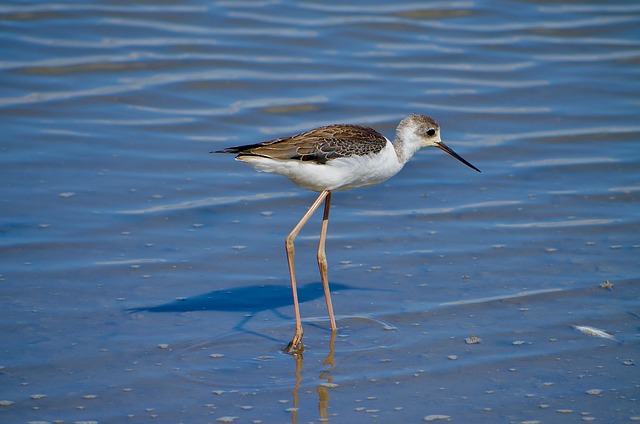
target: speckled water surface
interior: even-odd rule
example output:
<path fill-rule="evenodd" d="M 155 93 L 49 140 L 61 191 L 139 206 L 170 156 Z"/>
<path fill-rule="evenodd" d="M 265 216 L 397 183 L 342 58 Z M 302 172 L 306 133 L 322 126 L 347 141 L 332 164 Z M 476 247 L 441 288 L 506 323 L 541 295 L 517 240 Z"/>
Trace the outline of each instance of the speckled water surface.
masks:
<path fill-rule="evenodd" d="M 0 177 L 0 422 L 200 423 L 237 422 L 512 423 L 634 422 L 640 420 L 640 100 L 640 7 L 635 1 L 594 2 L 381 2 L 366 3 L 269 1 L 149 2 L 4 2 L 0 7 Z M 320 217 L 313 217 L 298 239 L 296 260 L 305 330 L 303 358 L 281 353 L 293 334 L 294 324 L 283 239 L 316 197 L 279 176 L 259 174 L 230 156 L 207 153 L 232 145 L 253 143 L 331 123 L 370 125 L 392 138 L 398 121 L 412 112 L 430 115 L 440 123 L 444 141 L 483 171 L 480 175 L 436 149 L 421 150 L 399 175 L 380 186 L 334 194 L 327 249 L 339 331 L 332 339 L 314 258 Z"/>

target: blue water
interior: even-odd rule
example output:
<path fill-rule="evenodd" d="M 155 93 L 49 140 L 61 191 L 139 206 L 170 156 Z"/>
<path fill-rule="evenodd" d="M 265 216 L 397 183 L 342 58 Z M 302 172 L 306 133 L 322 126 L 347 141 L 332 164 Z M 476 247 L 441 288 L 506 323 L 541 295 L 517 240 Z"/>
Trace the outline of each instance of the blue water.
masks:
<path fill-rule="evenodd" d="M 342 2 L 76 2 L 8 2 L 0 4 L 0 188 L 0 422 L 415 422 L 447 416 L 453 422 L 626 422 L 639 419 L 640 271 L 640 6 L 633 2 L 371 2 L 347 6 Z M 281 177 L 257 173 L 229 156 L 207 153 L 232 145 L 253 143 L 332 123 L 368 124 L 392 138 L 398 121 L 411 112 L 429 115 L 441 123 L 443 140 L 483 172 L 476 173 L 436 149 L 420 151 L 398 176 L 379 186 L 334 195 L 327 250 L 339 331 L 332 340 L 314 258 L 320 217 L 311 220 L 296 242 L 306 349 L 302 359 L 281 353 L 293 334 L 294 325 L 283 239 L 315 198 Z M 577 330 L 576 325 L 607 331 L 613 340 Z M 473 334 L 482 340 L 477 345 L 464 342 Z"/>

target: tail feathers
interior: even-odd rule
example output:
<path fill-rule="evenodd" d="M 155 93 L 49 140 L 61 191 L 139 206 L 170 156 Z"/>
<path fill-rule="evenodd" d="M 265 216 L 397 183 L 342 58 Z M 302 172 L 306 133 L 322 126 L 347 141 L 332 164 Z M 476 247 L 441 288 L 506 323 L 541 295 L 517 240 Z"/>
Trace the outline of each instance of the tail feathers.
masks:
<path fill-rule="evenodd" d="M 208 153 L 220 153 L 235 154 L 240 153 L 241 149 L 238 147 L 230 147 L 222 150 L 212 151 Z"/>
<path fill-rule="evenodd" d="M 256 148 L 265 146 L 273 143 L 279 140 L 279 139 L 266 142 L 253 144 L 229 147 L 222 150 L 213 151 L 209 153 L 218 153 L 239 154 L 245 154 L 252 155 L 254 154 L 251 150 Z"/>

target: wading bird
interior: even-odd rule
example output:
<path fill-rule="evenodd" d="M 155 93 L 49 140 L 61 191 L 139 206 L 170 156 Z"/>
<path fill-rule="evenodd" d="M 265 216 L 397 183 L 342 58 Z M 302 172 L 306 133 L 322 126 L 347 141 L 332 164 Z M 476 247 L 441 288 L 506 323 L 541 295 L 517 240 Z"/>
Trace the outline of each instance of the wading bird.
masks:
<path fill-rule="evenodd" d="M 481 172 L 443 143 L 440 136 L 440 127 L 433 119 L 423 115 L 411 114 L 400 122 L 393 142 L 374 129 L 358 125 L 338 124 L 319 127 L 293 136 L 280 138 L 255 144 L 231 147 L 215 152 L 237 154 L 236 159 L 249 164 L 259 171 L 283 175 L 301 188 L 320 193 L 316 200 L 286 238 L 285 244 L 292 290 L 296 325 L 295 336 L 284 351 L 288 353 L 302 352 L 303 348 L 302 342 L 303 330 L 299 308 L 294 265 L 294 240 L 304 225 L 324 201 L 324 210 L 317 257 L 332 331 L 337 330 L 332 304 L 327 273 L 328 269 L 325 251 L 325 243 L 332 192 L 375 185 L 385 181 L 399 172 L 421 147 L 437 147 L 476 171 Z"/>

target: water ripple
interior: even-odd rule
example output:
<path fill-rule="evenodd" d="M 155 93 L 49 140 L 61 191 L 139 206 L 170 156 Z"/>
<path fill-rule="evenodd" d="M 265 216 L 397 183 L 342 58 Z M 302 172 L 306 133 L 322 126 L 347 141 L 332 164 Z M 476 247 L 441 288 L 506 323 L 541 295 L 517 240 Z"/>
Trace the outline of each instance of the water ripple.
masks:
<path fill-rule="evenodd" d="M 512 166 L 517 167 L 535 167 L 558 166 L 581 165 L 587 164 L 608 163 L 618 162 L 615 158 L 601 157 L 571 157 L 569 158 L 546 158 L 546 159 L 530 161 L 514 163 Z"/>
<path fill-rule="evenodd" d="M 496 224 L 497 227 L 508 228 L 564 228 L 580 226 L 600 226 L 623 221 L 620 219 L 585 219 L 581 220 L 554 221 L 542 222 L 514 223 L 509 224 L 503 223 Z"/>
<path fill-rule="evenodd" d="M 189 45 L 212 46 L 219 45 L 219 41 L 209 38 L 177 37 L 140 37 L 136 38 L 126 37 L 112 37 L 91 41 L 74 39 L 49 37 L 46 38 L 33 36 L 20 35 L 14 37 L 15 40 L 29 44 L 53 47 L 86 48 L 95 49 L 110 49 L 126 47 L 155 47 L 176 46 Z"/>
<path fill-rule="evenodd" d="M 616 192 L 628 193 L 640 191 L 640 186 L 626 186 L 622 187 L 615 187 L 609 188 L 609 191 Z"/>
<path fill-rule="evenodd" d="M 141 62 L 146 62 L 150 68 L 149 61 L 165 61 L 178 62 L 187 60 L 192 61 L 212 61 L 265 63 L 288 64 L 308 64 L 313 63 L 312 59 L 283 56 L 252 55 L 234 54 L 198 53 L 185 53 L 165 54 L 149 52 L 136 52 L 136 53 L 105 55 L 91 55 L 59 58 L 41 59 L 30 61 L 0 61 L 0 69 L 21 69 L 25 72 L 50 74 L 57 73 L 73 73 L 83 71 L 117 70 L 124 71 L 141 67 Z M 116 63 L 123 66 L 116 67 Z"/>
<path fill-rule="evenodd" d="M 511 72 L 535 66 L 536 62 L 531 61 L 510 63 L 492 63 L 488 64 L 472 63 L 459 62 L 449 63 L 440 63 L 408 62 L 398 62 L 379 64 L 377 66 L 382 68 L 399 69 L 435 69 L 461 71 L 478 72 Z"/>
<path fill-rule="evenodd" d="M 437 39 L 445 44 L 464 45 L 470 46 L 475 45 L 505 45 L 528 44 L 547 44 L 567 46 L 581 45 L 590 46 L 598 45 L 624 47 L 633 46 L 640 46 L 640 41 L 632 39 L 624 38 L 601 37 L 587 36 L 570 38 L 558 36 L 546 35 L 525 35 L 503 34 L 505 35 L 487 37 L 489 36 L 479 35 L 472 38 L 443 36 Z"/>
<path fill-rule="evenodd" d="M 199 26 L 191 24 L 187 25 L 169 23 L 165 21 L 156 21 L 136 19 L 108 18 L 110 19 L 105 19 L 105 23 L 121 26 L 128 26 L 136 28 L 144 28 L 184 34 L 213 35 L 223 35 L 226 37 L 233 35 L 256 36 L 271 36 L 293 38 L 303 38 L 314 37 L 318 35 L 316 31 L 287 28 L 257 28 L 246 27 L 230 28 L 215 28 Z"/>
<path fill-rule="evenodd" d="M 640 5 L 636 4 L 620 4 L 598 3 L 592 4 L 564 4 L 556 6 L 541 6 L 537 9 L 542 12 L 549 13 L 570 14 L 587 12 L 600 14 L 603 13 L 635 13 L 640 12 Z"/>
<path fill-rule="evenodd" d="M 469 137 L 474 139 L 476 144 L 480 146 L 494 146 L 518 142 L 526 140 L 554 140 L 571 137 L 591 137 L 595 134 L 627 134 L 631 135 L 636 134 L 640 134 L 640 126 L 621 126 L 613 125 L 611 126 L 597 126 L 595 127 L 583 126 L 572 128 L 555 129 L 540 131 L 525 131 L 518 133 L 495 133 L 485 136 L 474 135 Z"/>
<path fill-rule="evenodd" d="M 441 303 L 440 306 L 454 306 L 472 304 L 488 303 L 491 302 L 534 296 L 541 294 L 551 293 L 563 290 L 559 288 L 552 288 L 550 289 L 533 290 L 523 291 L 518 293 L 506 295 L 502 295 L 472 299 L 456 301 Z"/>
<path fill-rule="evenodd" d="M 560 21 L 551 21 L 546 19 L 538 20 L 523 20 L 519 22 L 506 22 L 498 24 L 466 24 L 462 25 L 453 23 L 448 23 L 447 28 L 452 29 L 464 33 L 468 32 L 473 33 L 519 32 L 543 30 L 572 30 L 582 28 L 590 28 L 602 26 L 620 25 L 637 21 L 637 17 L 633 16 L 608 16 L 606 17 L 601 17 L 580 19 L 570 18 Z"/>
<path fill-rule="evenodd" d="M 587 62 L 627 60 L 634 60 L 640 58 L 640 50 L 633 50 L 635 51 L 620 52 L 583 53 L 543 54 L 534 55 L 535 58 L 539 60 L 553 62 Z"/>
<path fill-rule="evenodd" d="M 435 1 L 427 3 L 422 2 L 406 3 L 396 3 L 374 4 L 366 6 L 369 13 L 396 13 L 409 12 L 421 10 L 427 10 L 431 12 L 440 9 L 460 9 L 464 8 L 469 9 L 473 7 L 474 3 L 470 1 Z M 301 3 L 299 7 L 306 9 L 320 11 L 325 11 L 337 13 L 351 13 L 358 14 L 362 12 L 362 6 L 358 5 L 339 4 L 312 3 Z"/>
<path fill-rule="evenodd" d="M 124 78 L 122 82 L 134 84 L 143 86 L 168 84 L 194 81 L 243 80 L 286 81 L 327 81 L 372 80 L 376 78 L 373 74 L 361 73 L 333 73 L 329 74 L 317 73 L 285 72 L 278 73 L 247 70 L 229 69 L 215 70 L 196 72 L 176 72 L 152 75 L 147 77 L 129 78 Z"/>
<path fill-rule="evenodd" d="M 7 14 L 32 14 L 41 12 L 108 12 L 129 13 L 135 15 L 142 13 L 156 14 L 159 13 L 201 13 L 207 11 L 208 7 L 204 6 L 174 5 L 151 5 L 147 6 L 131 4 L 124 6 L 99 4 L 81 3 L 49 3 L 45 4 L 23 5 L 0 5 L 0 13 Z"/>
<path fill-rule="evenodd" d="M 7 106 L 30 104 L 73 99 L 88 97 L 110 95 L 118 94 L 140 90 L 142 87 L 136 84 L 128 84 L 126 85 L 114 85 L 77 90 L 45 92 L 34 92 L 21 96 L 0 98 L 0 107 Z"/>
<path fill-rule="evenodd" d="M 485 114 L 524 114 L 547 113 L 551 111 L 551 107 L 511 107 L 507 106 L 501 107 L 493 107 L 484 105 L 472 106 L 460 106 L 446 105 L 431 103 L 423 103 L 417 102 L 415 103 L 411 103 L 411 106 L 427 110 L 441 110 L 472 113 Z"/>
<path fill-rule="evenodd" d="M 430 208 L 404 209 L 383 210 L 369 211 L 364 211 L 354 212 L 358 215 L 379 216 L 394 216 L 417 215 L 433 215 L 461 211 L 471 209 L 489 208 L 521 204 L 521 201 L 511 200 L 498 200 L 496 201 L 490 201 L 474 203 L 450 207 Z"/>
<path fill-rule="evenodd" d="M 173 114 L 194 116 L 201 115 L 205 116 L 228 115 L 232 115 L 246 109 L 285 107 L 292 109 L 294 106 L 302 104 L 310 104 L 327 103 L 328 97 L 317 95 L 319 96 L 313 96 L 298 98 L 276 98 L 254 99 L 239 101 L 235 102 L 227 107 L 217 108 L 204 108 L 190 109 L 164 108 L 144 106 L 134 106 L 134 108 L 159 113 Z"/>
<path fill-rule="evenodd" d="M 229 12 L 229 16 L 233 18 L 245 19 L 253 21 L 287 26 L 314 27 L 323 27 L 334 26 L 351 25 L 367 23 L 378 24 L 390 24 L 404 21 L 403 19 L 391 16 L 383 16 L 359 14 L 355 15 L 344 15 L 332 17 L 316 18 L 298 18 L 293 20 L 285 16 L 244 12 Z"/>
<path fill-rule="evenodd" d="M 181 210 L 198 208 L 231 204 L 246 201 L 256 201 L 268 199 L 294 197 L 298 193 L 290 192 L 276 192 L 272 193 L 261 193 L 253 195 L 215 197 L 186 201 L 170 204 L 159 205 L 148 208 L 117 211 L 118 213 L 125 214 L 136 215 L 177 210 Z"/>
<path fill-rule="evenodd" d="M 493 87 L 506 88 L 521 88 L 547 86 L 550 85 L 550 81 L 546 80 L 533 80 L 529 81 L 525 80 L 507 81 L 500 79 L 495 79 L 491 80 L 487 79 L 461 78 L 445 77 L 413 77 L 410 81 L 420 83 L 439 83 L 457 85 L 467 85 Z"/>

